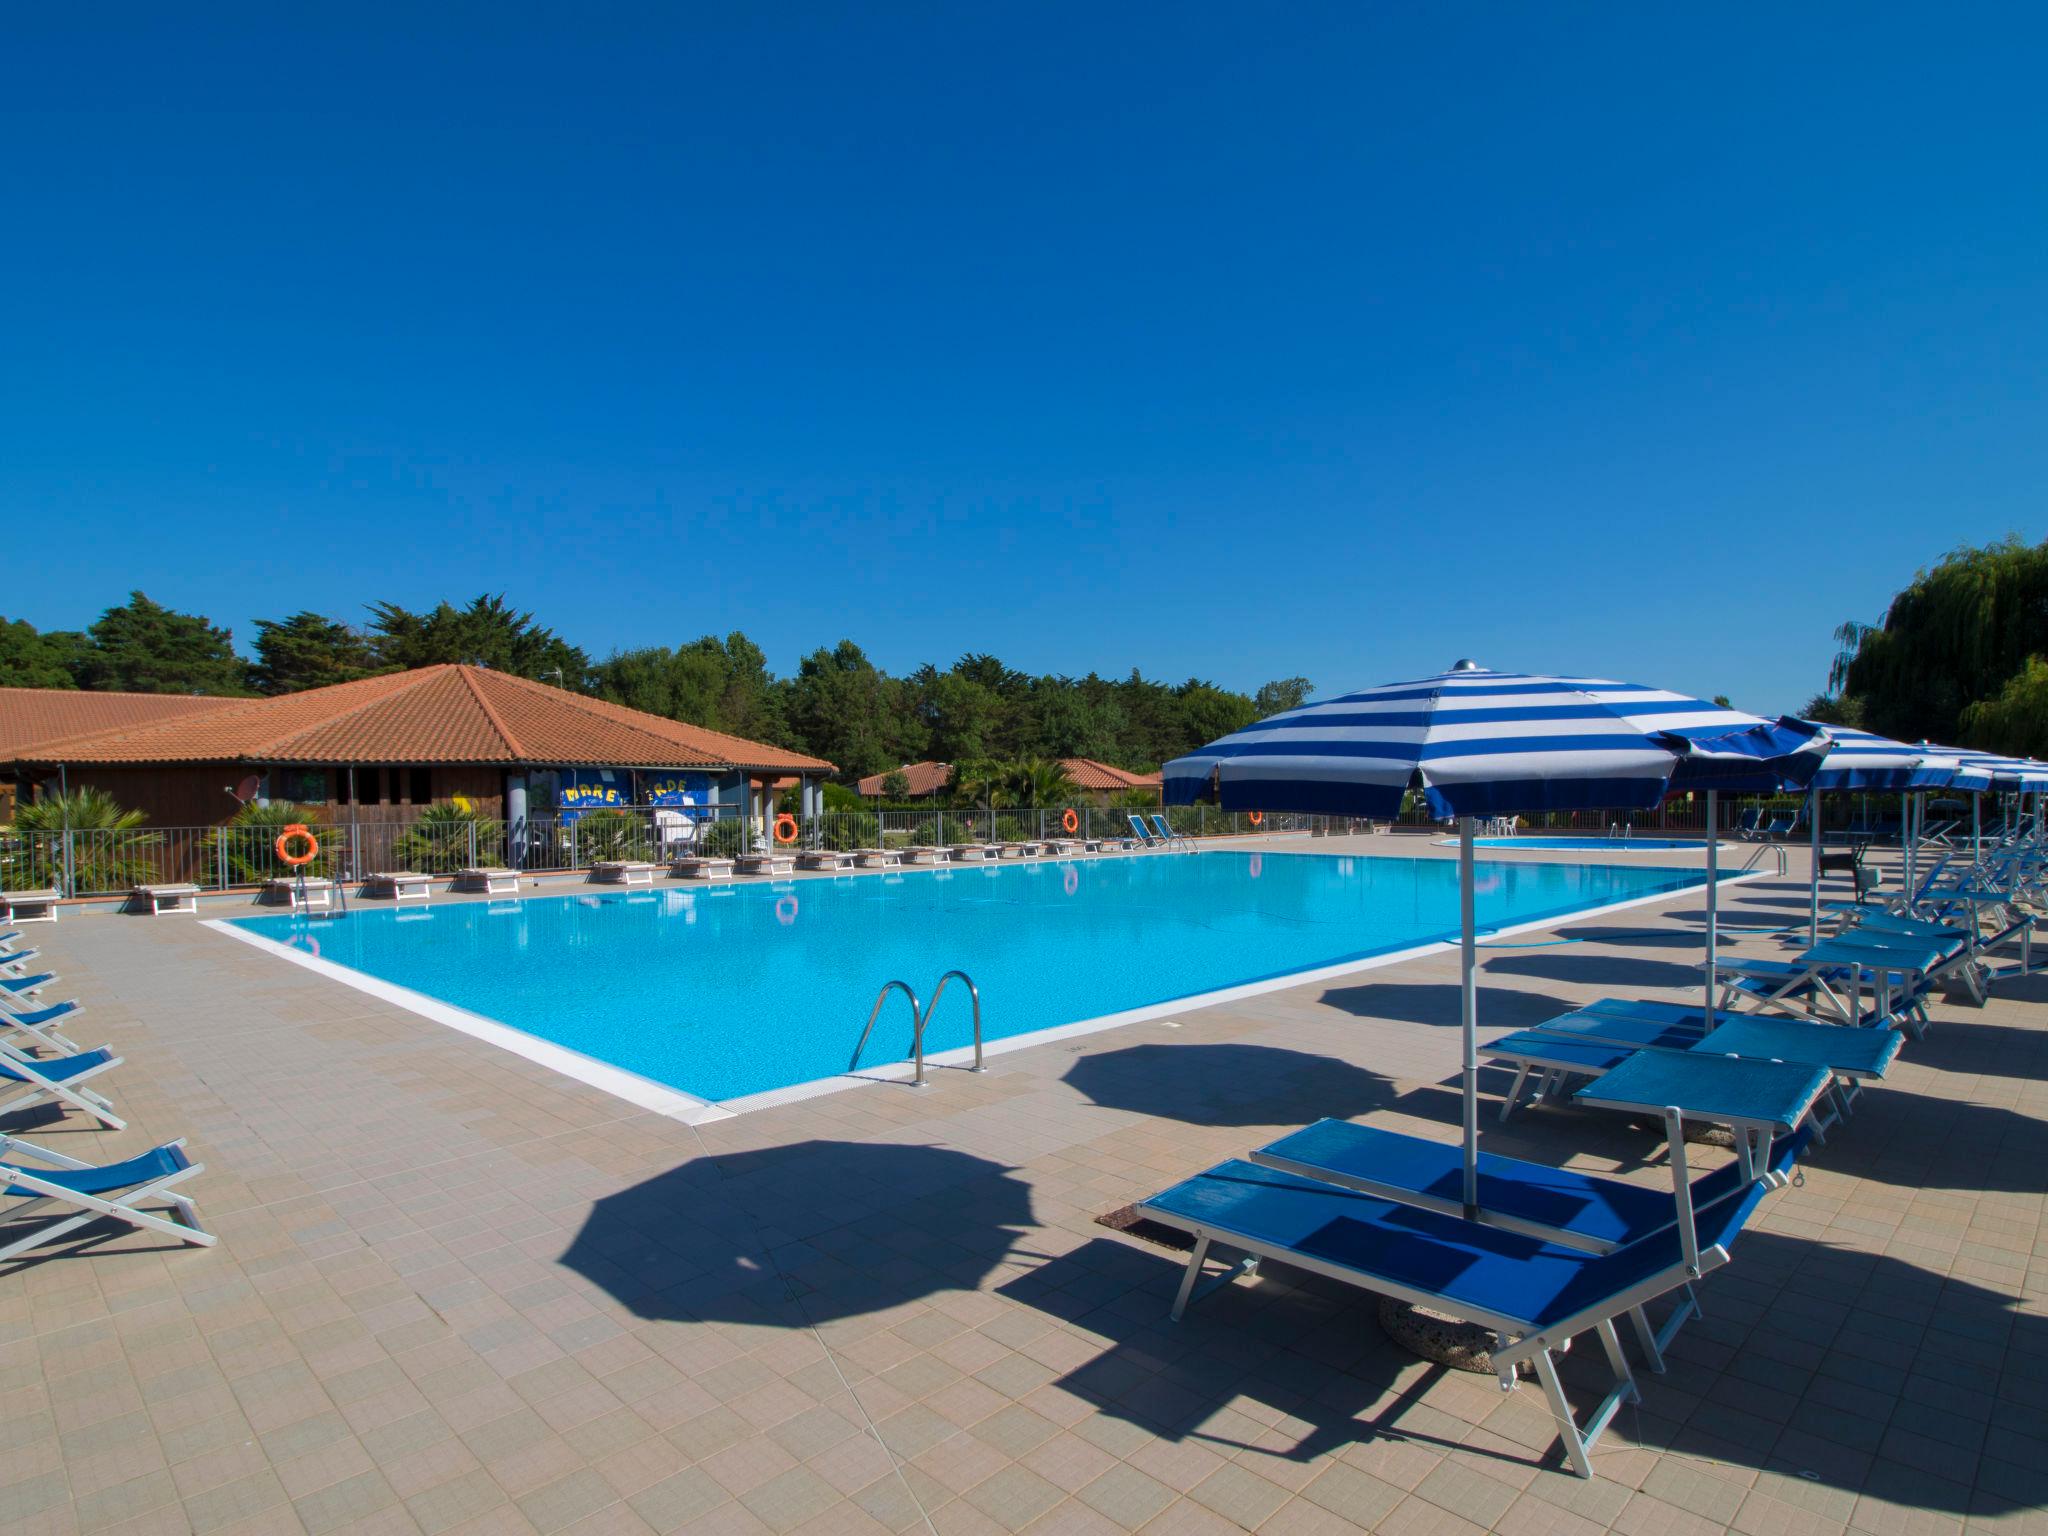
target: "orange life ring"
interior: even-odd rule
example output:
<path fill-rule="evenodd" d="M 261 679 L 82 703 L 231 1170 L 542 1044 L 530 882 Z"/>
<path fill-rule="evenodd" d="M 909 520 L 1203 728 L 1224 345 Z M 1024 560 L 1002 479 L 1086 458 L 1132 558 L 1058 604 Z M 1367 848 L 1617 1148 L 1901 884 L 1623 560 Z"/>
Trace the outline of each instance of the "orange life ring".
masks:
<path fill-rule="evenodd" d="M 1262 811 L 1253 811 L 1248 814 L 1247 819 L 1249 824 L 1255 827 L 1261 825 L 1264 819 L 1264 815 Z"/>
<path fill-rule="evenodd" d="M 773 838 L 778 844 L 789 844 L 797 840 L 799 829 L 796 818 L 792 814 L 784 812 L 777 815 L 773 825 Z"/>
<path fill-rule="evenodd" d="M 320 849 L 319 841 L 304 823 L 294 823 L 286 826 L 277 838 L 274 845 L 278 857 L 284 864 L 294 867 L 299 867 L 309 863 L 318 856 Z M 307 851 L 295 857 L 288 849 L 288 844 L 299 838 L 303 838 L 307 845 Z"/>
<path fill-rule="evenodd" d="M 1072 808 L 1068 808 L 1063 815 L 1062 824 L 1063 828 L 1069 835 L 1078 831 L 1080 822 L 1077 812 Z"/>

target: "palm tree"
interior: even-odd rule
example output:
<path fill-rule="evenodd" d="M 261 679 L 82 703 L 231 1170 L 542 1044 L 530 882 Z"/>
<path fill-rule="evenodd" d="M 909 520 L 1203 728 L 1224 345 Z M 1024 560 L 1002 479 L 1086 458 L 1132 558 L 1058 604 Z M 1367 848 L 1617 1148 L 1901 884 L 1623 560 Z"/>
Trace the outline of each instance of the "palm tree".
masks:
<path fill-rule="evenodd" d="M 1017 804 L 1027 807 L 1047 808 L 1060 805 L 1073 795 L 1076 787 L 1063 764 L 1057 761 L 1033 758 L 1014 766 L 1008 776 Z"/>
<path fill-rule="evenodd" d="M 87 785 L 64 794 L 46 795 L 16 808 L 14 832 L 37 835 L 20 838 L 7 851 L 4 882 L 9 889 L 42 888 L 58 884 L 65 862 L 63 834 L 70 833 L 70 894 L 122 891 L 152 878 L 155 863 L 148 853 L 162 844 L 159 834 L 137 830 L 148 819 L 143 811 L 123 809 L 107 792 Z"/>

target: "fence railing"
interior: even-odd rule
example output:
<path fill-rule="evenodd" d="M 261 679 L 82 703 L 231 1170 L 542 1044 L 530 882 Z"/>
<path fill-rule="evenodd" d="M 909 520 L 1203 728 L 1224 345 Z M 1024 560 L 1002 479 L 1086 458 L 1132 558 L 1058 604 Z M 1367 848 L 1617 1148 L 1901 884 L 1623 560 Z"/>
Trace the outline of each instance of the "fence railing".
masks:
<path fill-rule="evenodd" d="M 310 825 L 320 850 L 303 869 L 309 877 L 357 882 L 373 873 L 399 870 L 446 876 L 468 867 L 503 866 L 540 873 L 569 871 L 612 860 L 664 862 L 692 854 L 732 856 L 761 846 L 762 830 L 735 805 L 683 809 L 625 807 L 530 818 L 521 823 L 468 817 L 338 820 Z M 0 833 L 0 888 L 51 889 L 76 897 L 124 894 L 140 884 L 185 883 L 210 891 L 250 887 L 296 874 L 275 848 L 280 826 L 233 825 Z M 827 812 L 795 827 L 792 846 L 845 849 L 1128 835 L 1127 812 L 1076 804 L 1068 807 Z M 1362 821 L 1273 813 L 1254 823 L 1249 815 L 1198 806 L 1163 810 L 1175 834 L 1200 838 L 1363 829 Z"/>
<path fill-rule="evenodd" d="M 731 856 L 760 846 L 763 832 L 736 805 L 692 808 L 625 807 L 529 818 L 523 822 L 424 815 L 405 820 L 340 820 L 311 827 L 321 847 L 304 871 L 310 876 L 356 882 L 373 873 L 397 870 L 447 876 L 467 867 L 504 866 L 542 873 L 583 869 L 607 860 L 664 862 L 691 854 Z M 277 826 L 232 826 L 0 833 L 0 888 L 54 889 L 71 896 L 121 895 L 139 884 L 188 883 L 210 891 L 252 886 L 296 872 L 276 852 Z M 843 849 L 1128 836 L 1128 811 L 1076 804 L 1070 807 L 854 810 L 828 812 L 794 827 L 794 846 Z M 1176 835 L 1200 839 L 1262 835 L 1333 835 L 1368 830 L 1364 819 L 1273 812 L 1260 816 L 1200 805 L 1146 810 L 1164 816 Z M 1704 831 L 1704 806 L 1697 801 L 1630 816 L 1590 811 L 1521 818 L 1521 831 L 1605 831 L 1622 824 L 1636 831 Z M 1415 809 L 1398 820 L 1408 830 L 1449 829 Z M 1732 800 L 1722 806 L 1723 830 L 1733 830 L 1748 803 Z M 1856 810 L 1845 802 L 1825 824 L 1851 828 Z"/>

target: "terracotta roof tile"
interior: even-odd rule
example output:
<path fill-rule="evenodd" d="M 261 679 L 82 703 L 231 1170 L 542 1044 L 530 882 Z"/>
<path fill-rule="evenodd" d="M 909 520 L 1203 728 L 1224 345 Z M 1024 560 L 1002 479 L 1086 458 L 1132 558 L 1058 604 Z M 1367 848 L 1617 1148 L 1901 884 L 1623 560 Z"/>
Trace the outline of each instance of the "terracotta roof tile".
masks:
<path fill-rule="evenodd" d="M 670 767 L 731 767 L 778 772 L 833 771 L 822 759 L 669 720 L 488 669 L 446 664 L 267 699 L 205 702 L 213 707 L 179 719 L 139 720 L 36 742 L 33 751 L 15 749 L 12 758 L 35 762 L 445 763 Z"/>
<path fill-rule="evenodd" d="M 933 761 L 916 762 L 891 771 L 903 774 L 908 782 L 908 797 L 920 798 L 942 792 L 951 781 L 952 769 L 950 764 Z M 883 784 L 889 773 L 869 775 L 857 782 L 857 792 L 864 796 L 880 796 L 883 792 Z"/>
<path fill-rule="evenodd" d="M 1138 774 L 1095 760 L 1083 758 L 1061 759 L 1061 765 L 1078 789 L 1118 791 L 1137 788 L 1158 788 L 1162 782 L 1159 773 Z"/>
<path fill-rule="evenodd" d="M 217 708 L 223 701 L 216 697 L 169 694 L 142 694 L 52 689 L 0 688 L 0 759 L 15 757 L 40 743 L 122 727 L 149 723 Z"/>

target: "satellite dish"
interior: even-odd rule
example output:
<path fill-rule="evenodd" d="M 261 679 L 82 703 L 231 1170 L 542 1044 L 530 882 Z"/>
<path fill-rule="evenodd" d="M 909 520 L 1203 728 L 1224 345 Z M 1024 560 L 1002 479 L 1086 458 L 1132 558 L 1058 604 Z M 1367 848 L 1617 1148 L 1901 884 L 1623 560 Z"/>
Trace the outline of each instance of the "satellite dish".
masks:
<path fill-rule="evenodd" d="M 248 775 L 236 786 L 227 788 L 227 792 L 241 804 L 245 805 L 253 799 L 260 789 L 261 779 L 256 775 Z"/>

